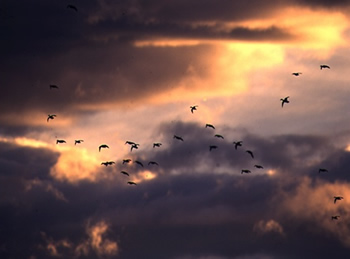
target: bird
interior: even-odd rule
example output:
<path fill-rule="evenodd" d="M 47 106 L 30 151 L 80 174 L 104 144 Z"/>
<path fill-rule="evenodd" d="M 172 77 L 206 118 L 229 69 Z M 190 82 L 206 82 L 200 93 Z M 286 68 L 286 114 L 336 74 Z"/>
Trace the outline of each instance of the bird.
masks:
<path fill-rule="evenodd" d="M 213 136 L 219 138 L 224 139 L 224 137 L 223 136 L 219 134 L 216 134 Z"/>
<path fill-rule="evenodd" d="M 47 120 L 48 123 L 50 119 L 54 119 L 57 115 L 53 114 L 49 114 Z"/>
<path fill-rule="evenodd" d="M 328 172 L 328 170 L 324 168 L 320 168 L 318 172 L 320 173 L 323 172 Z"/>
<path fill-rule="evenodd" d="M 138 185 L 136 183 L 132 181 L 131 181 L 126 182 L 130 185 Z"/>
<path fill-rule="evenodd" d="M 242 141 L 236 141 L 238 142 L 233 142 L 234 145 L 235 143 L 235 148 L 236 150 L 238 146 L 242 146 Z"/>
<path fill-rule="evenodd" d="M 131 151 L 134 149 L 138 149 L 139 147 L 138 148 L 139 144 L 134 143 L 136 144 L 131 145 Z"/>
<path fill-rule="evenodd" d="M 115 164 L 115 162 L 113 161 L 105 161 L 107 162 L 102 162 L 101 165 L 105 165 L 106 167 L 110 165 Z"/>
<path fill-rule="evenodd" d="M 161 143 L 153 143 L 153 148 L 158 147 L 159 147 L 163 144 Z"/>
<path fill-rule="evenodd" d="M 279 99 L 282 101 L 282 108 L 284 105 L 284 103 L 289 103 L 289 99 L 288 101 L 289 96 L 288 96 L 284 98 Z"/>
<path fill-rule="evenodd" d="M 246 152 L 250 154 L 253 159 L 254 157 L 253 152 L 250 150 L 246 150 Z"/>
<path fill-rule="evenodd" d="M 263 169 L 263 166 L 259 165 L 255 165 L 253 166 L 259 169 Z"/>
<path fill-rule="evenodd" d="M 154 161 L 151 161 L 147 164 L 150 165 L 158 165 L 156 166 L 160 165 L 158 163 Z"/>
<path fill-rule="evenodd" d="M 78 144 L 79 144 L 85 141 L 81 139 L 78 140 L 75 140 L 75 145 Z"/>
<path fill-rule="evenodd" d="M 338 199 L 339 201 L 343 199 L 343 197 L 341 196 L 334 196 L 334 202 L 335 204 Z"/>
<path fill-rule="evenodd" d="M 122 164 L 131 162 L 131 159 L 123 159 L 123 160 Z"/>
<path fill-rule="evenodd" d="M 214 129 L 216 128 L 211 124 L 206 124 L 205 127 L 208 128 L 208 127 Z"/>
<path fill-rule="evenodd" d="M 58 89 L 60 88 L 56 85 L 49 85 L 50 90 L 53 89 Z"/>
<path fill-rule="evenodd" d="M 292 74 L 292 75 L 297 76 L 301 75 L 303 73 L 299 72 L 295 72 L 293 73 Z"/>
<path fill-rule="evenodd" d="M 142 162 L 136 160 L 135 163 L 143 167 L 144 167 Z"/>
<path fill-rule="evenodd" d="M 101 150 L 101 148 L 109 148 L 109 146 L 105 144 L 103 144 L 99 146 L 99 153 Z"/>
<path fill-rule="evenodd" d="M 78 11 L 77 7 L 71 4 L 68 4 L 67 7 L 68 8 L 75 10 L 77 12 Z"/>
<path fill-rule="evenodd" d="M 320 65 L 320 68 L 321 70 L 326 68 L 329 69 L 330 69 L 330 66 L 326 65 Z"/>
<path fill-rule="evenodd" d="M 131 141 L 126 141 L 125 144 L 133 145 L 136 144 L 135 142 Z"/>
<path fill-rule="evenodd" d="M 209 148 L 210 151 L 213 149 L 219 148 L 215 145 L 210 145 Z"/>
<path fill-rule="evenodd" d="M 119 173 L 129 176 L 129 175 L 126 171 L 122 171 Z"/>
<path fill-rule="evenodd" d="M 56 144 L 61 143 L 66 143 L 66 141 L 65 140 L 57 139 L 56 142 Z"/>
<path fill-rule="evenodd" d="M 184 141 L 182 137 L 175 135 L 174 134 L 173 138 L 181 141 Z"/>
<path fill-rule="evenodd" d="M 338 215 L 334 215 L 336 216 L 331 216 L 331 219 L 334 220 L 339 220 L 337 219 L 341 216 Z"/>
<path fill-rule="evenodd" d="M 241 172 L 241 174 L 246 173 L 251 173 L 251 171 L 246 169 L 242 169 Z"/>
<path fill-rule="evenodd" d="M 193 105 L 195 106 L 190 106 L 190 107 L 192 114 L 194 110 L 197 110 L 198 105 Z"/>

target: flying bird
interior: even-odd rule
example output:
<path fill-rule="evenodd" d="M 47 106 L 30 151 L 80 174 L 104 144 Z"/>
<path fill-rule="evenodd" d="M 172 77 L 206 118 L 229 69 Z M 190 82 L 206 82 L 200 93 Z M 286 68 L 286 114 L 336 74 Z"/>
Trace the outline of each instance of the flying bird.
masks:
<path fill-rule="evenodd" d="M 334 202 L 335 204 L 338 199 L 339 201 L 343 199 L 343 197 L 339 196 L 334 196 Z"/>
<path fill-rule="evenodd" d="M 242 141 L 237 141 L 239 142 L 233 142 L 234 146 L 235 144 L 235 148 L 236 150 L 238 146 L 242 146 Z"/>
<path fill-rule="evenodd" d="M 250 150 L 246 150 L 246 152 L 250 154 L 253 159 L 254 157 L 253 152 Z"/>
<path fill-rule="evenodd" d="M 53 114 L 49 114 L 47 120 L 48 123 L 50 119 L 54 119 L 57 115 Z"/>
<path fill-rule="evenodd" d="M 122 171 L 119 173 L 129 176 L 129 175 L 126 171 Z"/>
<path fill-rule="evenodd" d="M 215 145 L 210 145 L 209 148 L 210 152 L 212 149 L 215 149 L 219 147 Z"/>
<path fill-rule="evenodd" d="M 99 152 L 100 152 L 102 148 L 109 148 L 109 146 L 105 144 L 103 144 L 99 146 Z"/>
<path fill-rule="evenodd" d="M 77 13 L 78 11 L 77 7 L 71 4 L 68 4 L 67 7 L 68 8 L 76 11 Z"/>
<path fill-rule="evenodd" d="M 107 162 L 102 162 L 101 165 L 105 165 L 106 167 L 110 165 L 115 164 L 115 162 L 113 161 L 105 161 Z"/>
<path fill-rule="evenodd" d="M 208 128 L 208 127 L 214 129 L 216 128 L 211 124 L 206 124 L 205 127 Z"/>
<path fill-rule="evenodd" d="M 79 144 L 85 141 L 81 139 L 78 140 L 75 140 L 75 145 L 78 144 Z"/>
<path fill-rule="evenodd" d="M 324 168 L 320 168 L 318 172 L 320 173 L 323 172 L 328 172 L 328 170 Z"/>
<path fill-rule="evenodd" d="M 326 68 L 329 69 L 330 69 L 330 66 L 326 65 L 320 65 L 320 68 L 321 70 Z"/>
<path fill-rule="evenodd" d="M 195 106 L 190 106 L 190 107 L 192 114 L 194 110 L 197 110 L 198 105 L 193 105 Z"/>
<path fill-rule="evenodd" d="M 301 75 L 303 73 L 299 72 L 295 72 L 293 73 L 292 74 L 292 75 L 297 76 Z"/>
<path fill-rule="evenodd" d="M 130 141 L 126 141 L 125 144 L 133 145 L 137 143 Z"/>
<path fill-rule="evenodd" d="M 131 152 L 133 149 L 137 149 L 140 147 L 137 147 L 141 144 L 135 144 L 137 143 L 131 145 Z"/>
<path fill-rule="evenodd" d="M 163 144 L 161 143 L 153 143 L 153 148 L 158 147 L 159 147 Z"/>
<path fill-rule="evenodd" d="M 288 96 L 284 98 L 282 98 L 280 99 L 282 103 L 283 104 L 281 104 L 283 108 L 284 104 L 285 103 L 289 103 L 289 99 L 288 101 L 289 96 Z"/>
<path fill-rule="evenodd" d="M 132 181 L 131 181 L 126 182 L 130 185 L 138 185 L 136 183 Z"/>
<path fill-rule="evenodd" d="M 53 89 L 58 89 L 60 88 L 56 85 L 49 85 L 50 90 Z"/>
<path fill-rule="evenodd" d="M 241 174 L 246 173 L 251 173 L 251 171 L 246 169 L 242 169 L 241 172 Z"/>
<path fill-rule="evenodd" d="M 338 215 L 334 215 L 336 216 L 331 216 L 331 219 L 334 220 L 339 220 L 337 219 L 341 216 Z"/>
<path fill-rule="evenodd" d="M 219 138 L 224 139 L 224 137 L 223 136 L 219 134 L 216 134 L 213 136 Z"/>
<path fill-rule="evenodd" d="M 131 159 L 123 159 L 123 160 L 122 164 L 131 162 Z"/>
<path fill-rule="evenodd" d="M 155 165 L 159 166 L 159 164 L 158 163 L 154 161 L 151 161 L 147 164 L 150 165 Z"/>
<path fill-rule="evenodd" d="M 263 169 L 263 166 L 259 165 L 255 165 L 253 166 L 259 169 Z"/>
<path fill-rule="evenodd" d="M 65 140 L 57 139 L 56 142 L 56 144 L 61 143 L 66 143 L 66 141 Z"/>
<path fill-rule="evenodd" d="M 173 138 L 181 141 L 184 141 L 182 137 L 175 135 L 174 134 Z"/>
<path fill-rule="evenodd" d="M 143 167 L 144 167 L 142 162 L 136 160 L 135 163 Z"/>

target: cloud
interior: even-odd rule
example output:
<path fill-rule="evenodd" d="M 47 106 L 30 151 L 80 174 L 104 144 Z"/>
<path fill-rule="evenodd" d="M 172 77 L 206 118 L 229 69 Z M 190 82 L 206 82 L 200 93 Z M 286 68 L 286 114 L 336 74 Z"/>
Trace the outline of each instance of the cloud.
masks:
<path fill-rule="evenodd" d="M 283 228 L 279 223 L 272 219 L 267 221 L 261 220 L 254 225 L 254 230 L 261 234 L 276 233 L 281 235 L 282 236 L 286 235 L 285 234 L 283 230 Z"/>

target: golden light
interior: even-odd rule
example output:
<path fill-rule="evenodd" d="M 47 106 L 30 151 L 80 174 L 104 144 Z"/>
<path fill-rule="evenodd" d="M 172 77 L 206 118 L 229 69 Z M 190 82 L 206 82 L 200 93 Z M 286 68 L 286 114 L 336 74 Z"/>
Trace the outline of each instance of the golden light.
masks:
<path fill-rule="evenodd" d="M 267 174 L 270 176 L 274 176 L 277 172 L 277 171 L 273 169 L 269 169 L 268 171 L 267 169 Z"/>
<path fill-rule="evenodd" d="M 349 143 L 345 149 L 345 151 L 350 152 L 350 145 Z"/>
<path fill-rule="evenodd" d="M 135 174 L 131 179 L 133 181 L 137 183 L 143 182 L 144 181 L 148 181 L 153 179 L 157 177 L 157 174 L 154 173 L 148 170 L 143 170 L 145 171 L 138 172 L 136 176 Z"/>

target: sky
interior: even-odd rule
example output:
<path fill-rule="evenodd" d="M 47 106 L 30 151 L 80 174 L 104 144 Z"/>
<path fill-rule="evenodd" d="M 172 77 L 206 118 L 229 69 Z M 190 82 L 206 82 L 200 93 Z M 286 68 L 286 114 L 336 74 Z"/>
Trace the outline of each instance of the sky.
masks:
<path fill-rule="evenodd" d="M 1 0 L 0 5 L 0 241 L 0 258 L 33 258 L 212 259 L 347 258 L 350 251 L 350 75 L 348 71 L 350 64 L 350 1 L 312 0 L 245 1 L 211 0 L 162 1 L 158 0 L 51 0 Z M 139 144 L 135 149 L 127 141 Z M 114 161 L 108 167 L 100 163 Z M 286 96 L 290 102 L 281 105 Z M 237 141 L 242 141 L 242 145 L 235 147 Z M 335 202 L 337 195 L 344 198 Z M 320 69 L 321 64 L 330 68 Z M 109 147 L 99 149 L 104 144 Z"/>

